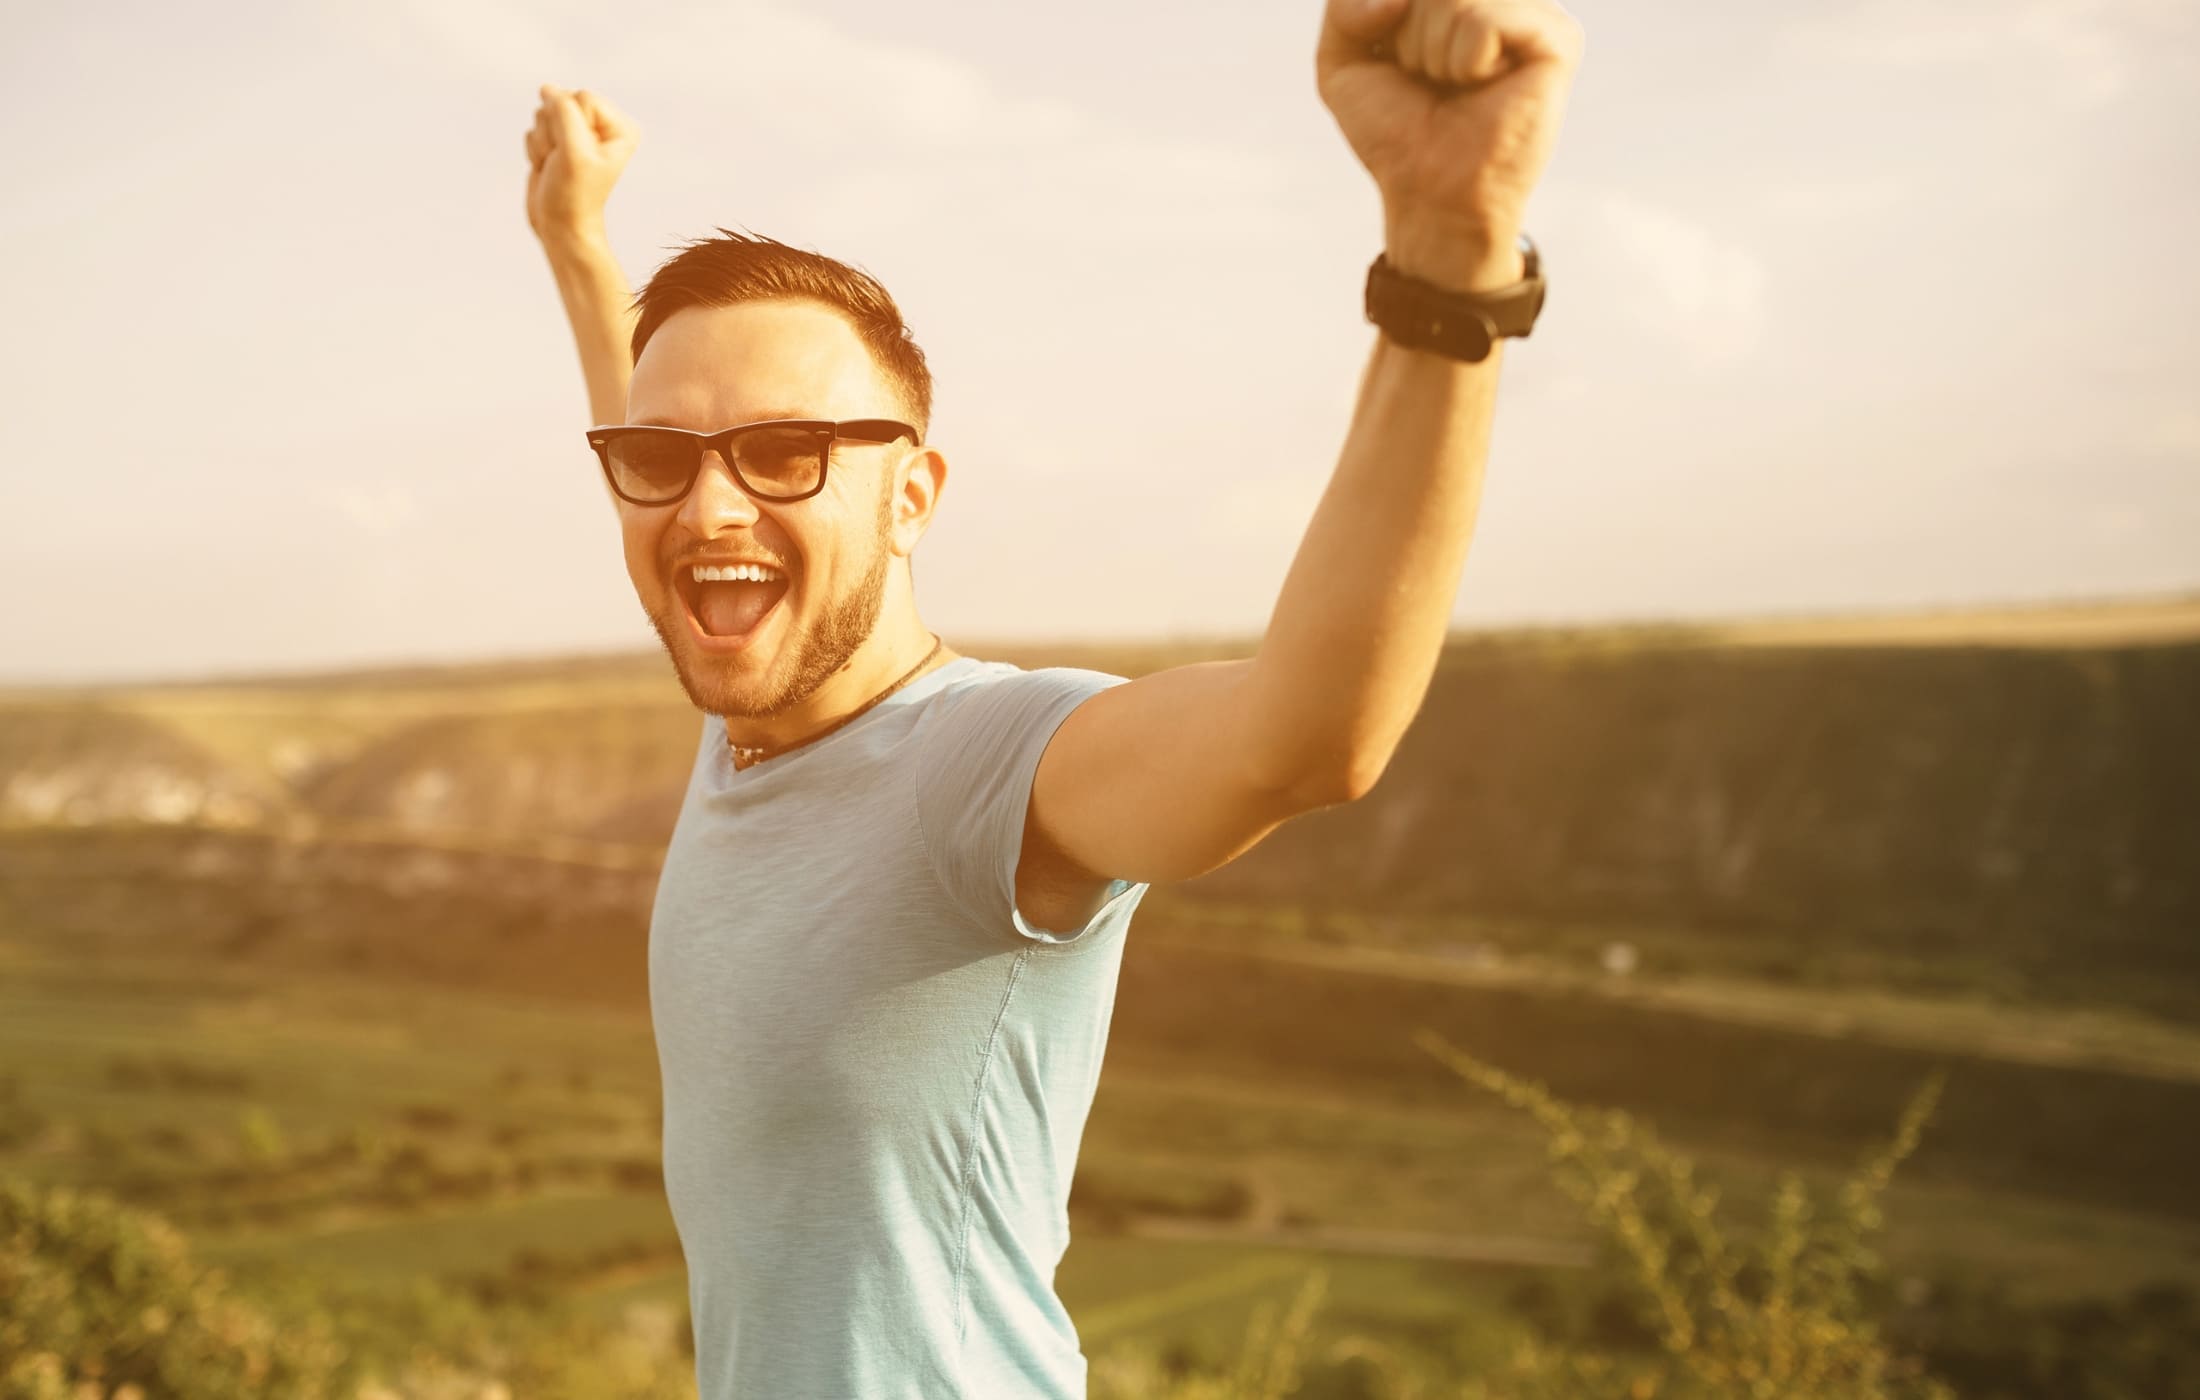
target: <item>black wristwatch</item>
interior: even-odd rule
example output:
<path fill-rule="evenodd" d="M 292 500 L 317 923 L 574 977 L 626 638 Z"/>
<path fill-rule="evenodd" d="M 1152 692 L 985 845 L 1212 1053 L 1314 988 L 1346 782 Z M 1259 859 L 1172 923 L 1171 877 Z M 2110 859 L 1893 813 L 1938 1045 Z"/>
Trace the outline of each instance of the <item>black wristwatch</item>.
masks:
<path fill-rule="evenodd" d="M 1380 254 L 1368 271 L 1365 293 L 1366 317 L 1398 344 L 1474 363 L 1487 358 L 1497 338 L 1528 337 L 1544 303 L 1546 286 L 1538 250 L 1524 231 L 1517 242 L 1526 264 L 1521 281 L 1482 293 L 1459 292 L 1404 274 Z"/>

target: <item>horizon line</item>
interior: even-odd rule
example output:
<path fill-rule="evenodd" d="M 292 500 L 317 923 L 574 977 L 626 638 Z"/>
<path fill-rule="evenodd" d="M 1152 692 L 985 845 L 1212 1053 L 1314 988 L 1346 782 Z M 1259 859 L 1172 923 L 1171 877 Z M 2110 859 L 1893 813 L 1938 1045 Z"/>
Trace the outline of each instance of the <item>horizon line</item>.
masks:
<path fill-rule="evenodd" d="M 1986 645 L 2084 644 L 2084 619 L 2064 618 L 2064 631 L 2026 637 L 2022 624 L 2045 624 L 2070 613 L 2171 614 L 2156 627 L 2119 640 L 2156 644 L 2200 639 L 2200 583 L 2179 589 L 2144 593 L 1884 608 L 1718 615 L 1618 617 L 1488 623 L 1449 627 L 1445 645 L 1490 638 L 1612 634 L 1765 644 L 1791 642 Z M 94 679 L 14 679 L 0 673 L 0 701 L 81 692 L 315 684 L 426 673 L 616 663 L 660 654 L 658 647 L 641 645 L 573 650 L 359 659 L 287 668 L 244 667 Z M 1257 650 L 1259 633 L 1149 632 L 1093 636 L 983 636 L 956 645 L 965 655 L 990 650 L 1071 652 L 1114 649 Z M 1827 630 L 1880 628 L 1912 623 L 1912 635 L 1830 635 Z M 1968 639 L 1949 633 L 1948 623 L 1984 627 L 1983 634 Z M 2108 644 L 2118 640 L 2110 626 Z"/>

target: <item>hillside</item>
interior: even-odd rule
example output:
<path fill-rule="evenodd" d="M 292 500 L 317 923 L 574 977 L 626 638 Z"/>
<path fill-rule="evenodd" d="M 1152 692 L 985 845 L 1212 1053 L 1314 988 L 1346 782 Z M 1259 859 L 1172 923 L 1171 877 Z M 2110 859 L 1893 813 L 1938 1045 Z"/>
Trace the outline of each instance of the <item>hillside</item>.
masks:
<path fill-rule="evenodd" d="M 1364 802 L 1307 816 L 1199 886 L 1233 898 L 1413 914 L 1459 911 L 1545 922 L 1669 925 L 1747 941 L 1766 928 L 1823 936 L 1829 961 L 1862 943 L 1876 956 L 1992 951 L 2017 975 L 2065 956 L 2128 966 L 2138 978 L 2188 977 L 2200 967 L 2190 934 L 2200 910 L 2200 644 L 2077 648 L 1686 647 L 1539 655 L 1488 647 L 1451 656 L 1387 775 Z"/>
<path fill-rule="evenodd" d="M 1391 942 L 1600 943 L 1615 930 L 1663 956 L 1786 976 L 1951 981 L 2010 995 L 2094 993 L 2170 1008 L 2200 982 L 2200 741 L 2200 602 L 1952 618 L 1815 620 L 1728 626 L 1564 629 L 1455 636 L 1402 751 L 1368 799 L 1293 821 L 1242 860 L 1181 888 L 1218 904 L 1370 916 Z M 653 849 L 668 832 L 694 751 L 697 721 L 655 655 L 16 696 L 0 708 L 0 821 L 13 828 L 144 823 L 350 834 L 437 844 L 564 842 Z M 1129 674 L 1244 648 L 1190 643 L 970 649 L 1027 665 L 1078 664 Z"/>

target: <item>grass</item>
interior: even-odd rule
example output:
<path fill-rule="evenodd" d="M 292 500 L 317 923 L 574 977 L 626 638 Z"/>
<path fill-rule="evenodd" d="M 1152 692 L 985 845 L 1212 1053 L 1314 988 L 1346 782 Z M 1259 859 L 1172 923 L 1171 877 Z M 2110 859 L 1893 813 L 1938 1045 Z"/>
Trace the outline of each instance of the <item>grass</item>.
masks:
<path fill-rule="evenodd" d="M 412 1211 L 401 1218 L 258 1233 L 232 1233 L 209 1241 L 201 1256 L 233 1267 L 275 1263 L 306 1272 L 345 1277 L 357 1282 L 401 1284 L 421 1275 L 450 1278 L 507 1271 L 525 1253 L 583 1258 L 611 1246 L 635 1244 L 660 1250 L 677 1247 L 671 1217 L 662 1200 L 631 1193 L 546 1194 L 482 1203 L 460 1203 L 439 1211 Z"/>
<path fill-rule="evenodd" d="M 1939 996 L 1841 980 L 1802 982 L 1702 970 L 1685 931 L 1596 925 L 1554 929 L 1458 915 L 1370 917 L 1339 912 L 1311 918 L 1295 906 L 1254 906 L 1155 892 L 1143 911 L 1160 919 L 1177 941 L 1203 946 L 1224 944 L 1246 956 L 1287 961 L 1318 969 L 1394 975 L 1461 986 L 1559 988 L 1613 1001 L 1827 1036 L 2058 1066 L 2109 1069 L 2179 1080 L 2200 1080 L 2200 1027 L 2118 1004 L 2070 1006 L 2005 999 L 1969 982 Z M 1639 971 L 1618 977 L 1602 969 L 1602 956 L 1617 941 L 1636 949 Z M 1660 951 L 1642 964 L 1643 943 Z"/>
<path fill-rule="evenodd" d="M 357 1129 L 379 1137 L 385 1151 L 416 1143 L 449 1173 L 526 1154 L 599 1166 L 654 1156 L 655 1062 L 646 1017 L 631 1009 L 209 958 L 79 956 L 68 946 L 23 937 L 0 943 L 0 1082 L 12 1077 L 19 1106 L 65 1128 L 0 1153 L 0 1167 L 49 1180 L 198 1172 L 243 1152 L 246 1115 L 262 1113 L 297 1152 Z M 1406 1018 L 1479 1028 L 1494 1048 L 1628 1096 L 1657 1065 L 1674 1063 L 1660 1038 L 1698 1034 L 1716 1005 L 1662 1006 L 1567 993 L 1559 1020 L 1520 1020 L 1520 1004 L 1428 1002 L 1413 986 L 1320 970 L 1268 981 L 1241 957 L 1203 949 L 1159 963 L 1128 963 L 1106 1072 L 1081 1155 L 1080 1189 L 1148 1210 L 1201 1210 L 1235 1189 L 1272 1222 L 1578 1241 L 1581 1227 L 1548 1179 L 1536 1134 L 1495 1107 L 1394 1074 L 1381 1056 L 1360 1066 L 1324 1047 L 1364 1046 Z M 1891 1192 L 1889 1256 L 1906 1270 L 1962 1263 L 2044 1295 L 2118 1289 L 2151 1277 L 2200 1278 L 2200 1223 L 2133 1208 L 2113 1190 L 2041 1192 L 1972 1172 L 1962 1155 L 1905 1175 Z M 343 1208 L 344 1193 L 373 1178 L 361 1167 L 267 1187 L 316 1204 L 297 1219 L 237 1219 L 196 1230 L 211 1248 L 241 1257 L 361 1249 L 401 1271 L 411 1241 L 435 1240 L 434 1268 L 486 1273 L 510 1264 L 517 1239 L 539 1224 L 545 1250 L 664 1239 L 670 1223 L 638 1205 L 646 1196 L 582 1174 L 500 1186 L 480 1199 Z M 1757 1132 L 1679 1117 L 1673 1131 L 1727 1178 L 1738 1199 L 1763 1199 L 1780 1167 L 1829 1173 L 1840 1161 L 1771 1113 Z M 1209 1247 L 1110 1236 L 1085 1212 L 1064 1268 L 1065 1292 L 1089 1259 L 1151 1252 L 1162 1259 Z M 1839 1037 L 1808 1037 L 1810 1075 L 1856 1082 L 1866 1047 Z M 234 1091 L 179 1091 L 116 1070 L 141 1061 L 243 1080 Z M 1173 1029 L 1167 985 L 1201 991 L 1198 1044 Z M 2064 1091 L 2013 1064 L 2011 1088 L 2039 1110 Z M 1731 1118 L 1754 1121 L 1746 1080 L 1722 1089 Z M 163 1129 L 195 1135 L 197 1160 L 155 1146 Z M 423 1130 L 405 1116 L 442 1109 L 458 1127 Z M 1961 1076 L 1951 1089 L 1946 1132 L 1963 1132 Z M 1275 1054 L 1277 1026 L 1298 1026 L 1299 1055 Z M 1737 1052 L 1754 1061 L 1795 1037 L 1785 1033 Z M 1753 1035 L 1764 1004 L 1753 1001 L 1737 1033 Z M 1137 952 L 1161 957 L 1166 940 L 1154 935 Z M 1765 1087 L 1793 1095 L 1798 1082 L 1775 1077 Z M 1567 1071 L 1571 1036 L 1588 1056 Z M 1890 1064 L 1891 1084 L 1921 1060 Z"/>
<path fill-rule="evenodd" d="M 537 1278 L 610 1326 L 684 1306 L 684 1277 L 661 1194 L 611 1183 L 605 1170 L 654 1151 L 654 1056 L 642 1016 L 578 1004 L 164 957 L 90 963 L 20 938 L 0 943 L 0 1110 L 45 1117 L 45 1128 L 0 1150 L 0 1173 L 90 1184 L 151 1180 L 153 1207 L 174 1212 L 203 1257 L 249 1279 L 317 1278 L 393 1297 L 421 1277 L 459 1286 Z M 1357 1335 L 1432 1365 L 1494 1367 L 1518 1323 L 1512 1299 L 1532 1279 L 1585 1298 L 1600 1286 L 1596 1273 L 1263 1244 L 1255 1232 L 1277 1222 L 1580 1241 L 1585 1229 L 1550 1179 L 1546 1149 L 1532 1124 L 1477 1096 L 1388 1095 L 1223 1060 L 1156 1064 L 1145 1051 L 1111 1056 L 1081 1154 L 1080 1191 L 1196 1209 L 1220 1187 L 1252 1185 L 1264 1220 L 1211 1221 L 1244 1236 L 1184 1242 L 1113 1231 L 1080 1208 L 1057 1284 L 1093 1356 L 1126 1344 L 1212 1367 L 1238 1356 L 1250 1328 L 1290 1305 L 1314 1270 L 1325 1280 L 1313 1345 Z M 1908 1175 L 1888 1192 L 1886 1255 L 1898 1278 L 1952 1270 L 2014 1282 L 2018 1300 L 2113 1294 L 2149 1278 L 2200 1281 L 2200 1225 L 2095 1201 L 2062 1200 L 1947 1176 Z M 576 1174 L 520 1183 L 507 1174 L 482 1193 L 379 1200 L 377 1168 L 410 1147 L 456 1178 L 470 1166 L 531 1157 L 579 1164 Z M 1689 1139 L 1737 1212 L 1762 1213 L 1786 1169 L 1824 1190 L 1841 1171 L 1782 1152 L 1777 1140 L 1737 1147 Z M 249 1162 L 245 1117 L 258 1112 L 275 1124 L 287 1156 L 213 1194 L 185 1188 L 188 1177 Z M 205 1218 L 205 1206 L 221 1196 L 303 1201 L 290 1216 Z M 367 1162 L 311 1165 L 322 1144 L 359 1132 L 381 1145 Z M 155 1144 L 163 1128 L 198 1135 L 184 1156 Z"/>

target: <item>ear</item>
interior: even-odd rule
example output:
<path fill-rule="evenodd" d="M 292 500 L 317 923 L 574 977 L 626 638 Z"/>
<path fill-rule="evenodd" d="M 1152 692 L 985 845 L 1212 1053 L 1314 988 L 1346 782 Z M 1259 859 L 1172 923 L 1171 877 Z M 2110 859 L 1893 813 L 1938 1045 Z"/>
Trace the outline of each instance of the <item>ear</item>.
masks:
<path fill-rule="evenodd" d="M 891 507 L 891 541 L 894 554 L 904 557 L 910 556 L 929 527 L 947 478 L 948 462 L 940 450 L 926 445 L 921 445 L 907 454 L 895 473 Z"/>

